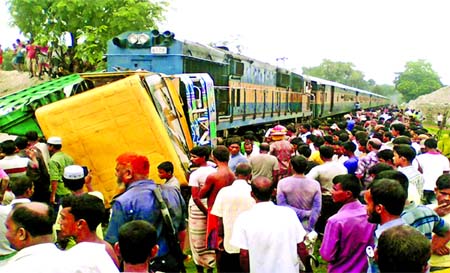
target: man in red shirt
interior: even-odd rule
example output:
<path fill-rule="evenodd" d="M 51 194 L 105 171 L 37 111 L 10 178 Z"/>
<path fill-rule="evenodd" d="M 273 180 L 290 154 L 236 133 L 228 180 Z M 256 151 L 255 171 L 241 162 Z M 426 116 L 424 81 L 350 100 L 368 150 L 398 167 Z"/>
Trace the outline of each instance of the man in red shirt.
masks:
<path fill-rule="evenodd" d="M 32 44 L 34 43 L 34 40 L 32 38 L 28 43 L 26 47 L 27 55 L 27 59 L 29 67 L 30 77 L 31 78 L 35 76 L 36 69 L 37 63 L 37 49 L 36 45 Z"/>

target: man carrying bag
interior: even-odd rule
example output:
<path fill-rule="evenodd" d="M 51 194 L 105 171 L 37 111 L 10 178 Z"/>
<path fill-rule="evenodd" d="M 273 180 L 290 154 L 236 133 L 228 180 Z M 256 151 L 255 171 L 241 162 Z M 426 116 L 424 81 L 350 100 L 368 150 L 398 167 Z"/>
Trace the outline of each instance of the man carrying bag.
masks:
<path fill-rule="evenodd" d="M 185 273 L 186 271 L 184 264 L 184 260 L 185 256 L 180 247 L 180 243 L 177 235 L 178 235 L 173 225 L 171 216 L 168 208 L 162 196 L 160 187 L 157 187 L 153 192 L 160 207 L 161 213 L 163 217 L 164 227 L 162 232 L 162 236 L 165 236 L 169 247 L 169 252 L 165 255 L 159 257 L 155 257 L 150 263 L 150 269 L 155 272 L 178 272 Z"/>

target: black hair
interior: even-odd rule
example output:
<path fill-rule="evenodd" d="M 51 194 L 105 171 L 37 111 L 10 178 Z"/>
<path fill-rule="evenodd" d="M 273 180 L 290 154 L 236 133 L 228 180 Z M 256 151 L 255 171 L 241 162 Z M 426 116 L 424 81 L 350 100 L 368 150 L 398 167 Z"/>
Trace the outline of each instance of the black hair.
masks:
<path fill-rule="evenodd" d="M 399 136 L 397 137 L 391 142 L 395 145 L 400 144 L 404 144 L 411 145 L 412 143 L 411 139 L 407 136 Z"/>
<path fill-rule="evenodd" d="M 342 145 L 344 149 L 349 151 L 351 152 L 355 152 L 357 147 L 356 148 L 356 144 L 351 141 L 346 141 L 348 142 L 344 142 Z"/>
<path fill-rule="evenodd" d="M 239 175 L 247 176 L 251 174 L 252 172 L 252 168 L 250 164 L 246 163 L 239 163 L 236 167 L 235 173 L 237 177 Z"/>
<path fill-rule="evenodd" d="M 297 150 L 299 154 L 304 156 L 304 157 L 308 158 L 310 157 L 312 152 L 311 151 L 311 150 L 308 145 L 304 144 L 306 145 L 299 145 L 297 148 Z"/>
<path fill-rule="evenodd" d="M 343 142 L 347 142 L 349 140 L 349 136 L 348 133 L 344 132 L 342 132 L 338 135 L 339 137 L 339 141 Z"/>
<path fill-rule="evenodd" d="M 214 158 L 220 162 L 228 162 L 229 160 L 230 154 L 228 148 L 222 145 L 218 145 L 213 151 L 213 154 Z"/>
<path fill-rule="evenodd" d="M 390 161 L 393 162 L 393 160 L 394 154 L 392 150 L 388 149 L 383 149 L 385 150 L 382 150 L 377 153 L 377 157 L 382 159 L 386 161 Z"/>
<path fill-rule="evenodd" d="M 232 144 L 236 144 L 240 146 L 241 140 L 239 137 L 235 136 L 233 137 L 231 137 L 227 139 L 226 144 L 227 144 L 226 146 L 228 147 L 232 145 Z"/>
<path fill-rule="evenodd" d="M 11 213 L 11 218 L 16 225 L 23 228 L 27 231 L 34 237 L 39 236 L 48 235 L 52 234 L 52 230 L 55 219 L 55 215 L 54 211 L 52 207 L 42 203 L 39 203 L 47 207 L 47 211 L 43 214 L 29 208 L 29 203 L 24 203 L 16 206 Z"/>
<path fill-rule="evenodd" d="M 28 133 L 27 131 L 25 135 L 27 139 L 27 140 L 32 141 L 37 141 L 39 139 L 38 136 L 37 132 L 35 131 L 28 131 Z"/>
<path fill-rule="evenodd" d="M 319 147 L 320 156 L 326 159 L 330 159 L 332 158 L 334 154 L 334 150 L 333 147 L 327 145 L 323 145 Z"/>
<path fill-rule="evenodd" d="M 208 160 L 211 152 L 210 148 L 206 146 L 194 146 L 190 151 L 190 153 L 199 157 L 205 157 L 205 160 Z"/>
<path fill-rule="evenodd" d="M 404 135 L 406 130 L 406 128 L 404 124 L 400 123 L 393 123 L 395 124 L 391 124 L 390 128 L 395 130 L 398 131 L 400 135 Z"/>
<path fill-rule="evenodd" d="M 428 138 L 430 139 L 426 139 L 424 143 L 425 147 L 432 149 L 436 149 L 437 147 L 437 141 L 433 138 Z"/>
<path fill-rule="evenodd" d="M 392 179 L 398 182 L 402 186 L 406 193 L 407 194 L 408 194 L 409 180 L 407 176 L 401 172 L 396 170 L 388 170 L 380 172 L 376 175 L 375 179 L 381 179 L 383 178 L 388 179 Z"/>
<path fill-rule="evenodd" d="M 271 199 L 275 185 L 269 179 L 265 177 L 259 176 L 254 179 L 251 184 L 252 192 L 253 194 L 258 200 L 263 201 L 268 201 Z M 263 182 L 267 182 L 266 185 L 262 186 L 263 185 L 256 185 L 260 183 L 254 183 L 258 181 L 259 180 L 266 180 Z"/>
<path fill-rule="evenodd" d="M 378 257 L 377 262 L 380 272 L 423 272 L 431 255 L 431 246 L 430 240 L 425 237 L 420 231 L 408 225 L 400 225 L 388 229 L 382 233 L 378 241 Z"/>
<path fill-rule="evenodd" d="M 133 264 L 141 264 L 147 261 L 147 259 L 150 255 L 152 248 L 156 245 L 157 241 L 157 232 L 154 226 L 148 222 L 144 220 L 134 220 L 124 224 L 119 228 L 118 241 L 121 256 L 126 263 Z"/>
<path fill-rule="evenodd" d="M 406 199 L 407 199 L 407 193 L 398 181 L 391 179 L 381 178 L 383 179 L 375 179 L 372 183 L 368 185 L 373 202 L 375 205 L 382 204 L 385 208 L 387 212 L 391 214 L 396 216 L 400 216 L 403 211 Z"/>
<path fill-rule="evenodd" d="M 377 150 L 381 148 L 381 143 L 377 143 L 374 139 L 369 139 L 368 141 L 368 145 L 369 143 L 373 148 Z"/>
<path fill-rule="evenodd" d="M 325 143 L 334 144 L 334 141 L 332 136 L 331 135 L 327 135 L 323 137 L 325 142 Z"/>
<path fill-rule="evenodd" d="M 361 142 L 364 139 L 368 140 L 366 139 L 368 139 L 368 135 L 367 132 L 363 131 L 358 131 L 354 133 L 355 138 L 357 142 Z"/>
<path fill-rule="evenodd" d="M 354 198 L 358 198 L 360 194 L 362 187 L 361 183 L 357 177 L 355 175 L 351 174 L 345 174 L 341 175 L 338 175 L 334 177 L 332 181 L 334 185 L 339 184 L 341 184 L 342 189 L 346 191 L 351 191 Z"/>
<path fill-rule="evenodd" d="M 27 138 L 22 136 L 18 136 L 14 141 L 16 146 L 18 149 L 22 150 L 26 148 L 27 148 L 28 144 L 28 142 Z"/>
<path fill-rule="evenodd" d="M 438 190 L 447 189 L 449 189 L 450 187 L 450 174 L 443 174 L 439 176 L 436 182 L 436 186 Z"/>
<path fill-rule="evenodd" d="M 404 157 L 409 161 L 407 162 L 412 162 L 416 156 L 416 152 L 414 148 L 413 148 L 409 145 L 405 144 L 402 144 L 398 145 L 394 145 L 393 149 L 399 156 Z"/>
<path fill-rule="evenodd" d="M 1 143 L 1 145 L 2 151 L 7 155 L 13 155 L 15 153 L 16 149 L 16 145 L 14 141 L 12 140 L 7 140 Z"/>
<path fill-rule="evenodd" d="M 311 129 L 311 128 L 310 124 L 305 123 L 300 125 L 303 127 L 308 131 L 312 130 Z"/>
<path fill-rule="evenodd" d="M 294 138 L 289 142 L 293 145 L 300 145 L 304 143 L 302 139 L 298 137 Z"/>
<path fill-rule="evenodd" d="M 304 156 L 300 155 L 301 156 L 295 156 L 291 158 L 291 163 L 292 167 L 297 174 L 304 174 L 306 170 L 307 166 L 307 160 Z"/>
<path fill-rule="evenodd" d="M 376 175 L 383 171 L 392 170 L 393 170 L 393 167 L 390 165 L 386 163 L 380 163 L 382 162 L 378 163 L 369 168 L 368 173 L 370 175 Z"/>
<path fill-rule="evenodd" d="M 315 139 L 313 139 L 314 146 L 318 147 L 322 146 L 325 142 L 324 138 L 319 136 L 316 136 Z M 314 135 L 311 135 L 311 138 L 313 138 L 312 136 Z"/>
<path fill-rule="evenodd" d="M 157 169 L 161 169 L 167 172 L 168 173 L 173 173 L 174 169 L 174 167 L 172 163 L 173 162 L 167 161 L 160 163 L 157 167 Z"/>
<path fill-rule="evenodd" d="M 25 194 L 27 190 L 31 189 L 33 187 L 33 183 L 31 179 L 28 176 L 24 175 L 20 175 L 22 176 L 15 177 L 14 180 L 9 183 L 11 190 L 14 194 L 16 196 L 21 196 Z"/>
<path fill-rule="evenodd" d="M 95 231 L 97 227 L 102 221 L 105 215 L 105 207 L 103 201 L 99 198 L 90 194 L 86 193 L 78 196 L 72 195 L 67 196 L 62 199 L 61 204 L 63 208 L 70 207 L 70 213 L 74 215 L 75 220 L 84 219 L 87 223 L 90 231 Z"/>

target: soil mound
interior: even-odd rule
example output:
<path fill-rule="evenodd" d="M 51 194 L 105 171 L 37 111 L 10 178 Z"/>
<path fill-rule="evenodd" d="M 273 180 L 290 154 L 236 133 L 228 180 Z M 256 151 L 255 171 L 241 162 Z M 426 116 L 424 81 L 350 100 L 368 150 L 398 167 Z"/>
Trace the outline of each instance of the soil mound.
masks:
<path fill-rule="evenodd" d="M 44 80 L 40 80 L 36 77 L 30 78 L 28 72 L 8 71 L 0 71 L 0 97 L 16 92 L 21 90 L 38 84 L 47 81 L 45 77 Z"/>
<path fill-rule="evenodd" d="M 450 111 L 450 86 L 446 86 L 435 91 L 429 94 L 423 95 L 414 100 L 410 101 L 407 105 L 412 108 L 419 109 L 423 112 L 426 119 L 431 120 L 435 120 L 438 112 L 443 113 Z"/>

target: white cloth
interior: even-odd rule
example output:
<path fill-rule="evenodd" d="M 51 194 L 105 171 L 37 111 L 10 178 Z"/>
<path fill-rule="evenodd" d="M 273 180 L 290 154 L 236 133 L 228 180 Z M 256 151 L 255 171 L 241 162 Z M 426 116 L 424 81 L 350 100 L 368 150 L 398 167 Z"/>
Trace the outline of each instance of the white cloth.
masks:
<path fill-rule="evenodd" d="M 309 132 L 307 132 L 303 134 L 302 135 L 301 133 L 297 136 L 301 138 L 304 143 L 307 143 L 307 136 L 311 135 L 311 132 L 307 131 Z"/>
<path fill-rule="evenodd" d="M 233 227 L 237 217 L 243 212 L 249 210 L 255 203 L 254 197 L 251 197 L 251 186 L 245 180 L 239 179 L 234 181 L 232 185 L 222 188 L 219 192 L 215 200 L 211 213 L 212 214 L 222 218 L 224 229 L 224 248 L 227 253 L 239 253 L 240 249 L 231 245 L 230 240 L 232 236 Z"/>
<path fill-rule="evenodd" d="M 107 252 L 104 244 L 88 242 L 82 242 L 77 244 L 64 253 L 71 262 L 77 273 L 114 273 L 119 271 L 112 259 Z"/>
<path fill-rule="evenodd" d="M 180 184 L 178 180 L 175 176 L 173 176 L 163 184 L 166 186 L 169 186 L 177 188 L 179 191 L 180 189 Z"/>
<path fill-rule="evenodd" d="M 255 204 L 252 209 L 241 213 L 236 220 L 233 230 L 233 235 L 230 243 L 235 246 L 249 251 L 250 268 L 250 272 L 267 273 L 279 272 L 288 273 L 299 273 L 299 258 L 297 254 L 297 244 L 302 242 L 306 233 L 295 213 L 292 209 L 285 207 L 275 205 L 269 201 Z"/>
<path fill-rule="evenodd" d="M 37 148 L 41 151 L 43 158 L 43 159 L 46 165 L 47 170 L 48 168 L 48 162 L 50 161 L 50 157 L 47 144 L 46 143 L 38 142 L 33 146 Z"/>
<path fill-rule="evenodd" d="M 341 163 L 337 161 L 328 161 L 321 165 L 319 165 L 311 169 L 309 173 L 305 177 L 311 178 L 318 181 L 321 185 L 322 189 L 322 195 L 331 195 L 331 190 L 333 186 L 332 180 L 335 176 L 343 174 L 347 174 L 348 172 L 347 168 Z"/>
<path fill-rule="evenodd" d="M 417 160 L 422 171 L 423 176 L 424 180 L 424 185 L 423 190 L 434 191 L 436 185 L 436 181 L 439 176 L 443 174 L 444 171 L 450 171 L 449 161 L 446 157 L 441 154 L 435 153 L 425 153 L 417 156 Z"/>
<path fill-rule="evenodd" d="M 200 167 L 190 174 L 189 181 L 188 185 L 192 187 L 198 187 L 200 188 L 204 186 L 207 176 L 212 173 L 216 172 L 216 169 L 210 166 L 204 166 Z M 193 202 L 192 196 L 189 201 L 189 206 L 194 205 L 195 205 L 194 200 Z M 203 199 L 206 200 L 206 198 Z"/>
<path fill-rule="evenodd" d="M 2 159 L 0 161 L 0 168 L 4 170 L 8 175 L 10 178 L 17 177 L 22 175 L 26 175 L 26 171 L 28 166 L 32 166 L 32 162 L 29 158 L 21 157 L 16 154 L 14 155 L 6 156 Z"/>
<path fill-rule="evenodd" d="M 54 243 L 43 243 L 24 248 L 11 258 L 10 258 L 6 264 L 0 268 L 0 273 L 31 273 L 29 272 L 38 273 L 68 273 L 75 272 L 73 267 L 70 264 L 63 252 L 56 247 Z"/>
<path fill-rule="evenodd" d="M 402 167 L 398 167 L 398 170 L 407 176 L 409 182 L 408 195 L 408 199 L 409 201 L 413 201 L 417 204 L 421 204 L 421 200 L 423 196 L 424 179 L 423 176 L 414 166 L 410 165 L 411 166 Z M 414 192 L 415 189 L 417 193 Z"/>

